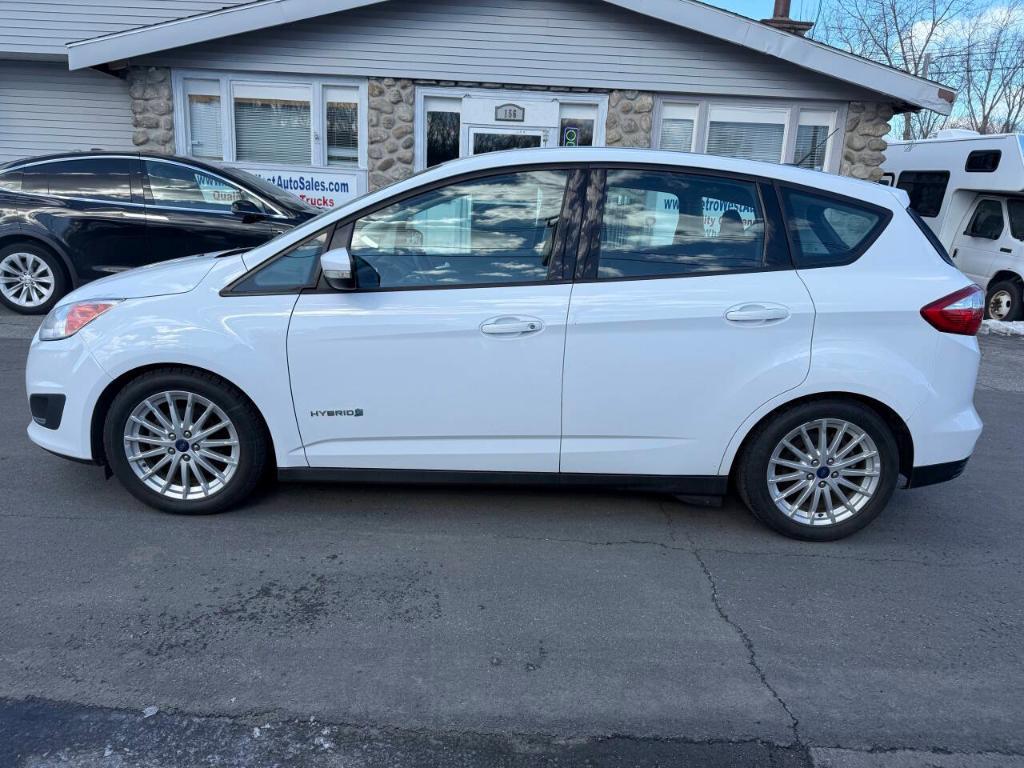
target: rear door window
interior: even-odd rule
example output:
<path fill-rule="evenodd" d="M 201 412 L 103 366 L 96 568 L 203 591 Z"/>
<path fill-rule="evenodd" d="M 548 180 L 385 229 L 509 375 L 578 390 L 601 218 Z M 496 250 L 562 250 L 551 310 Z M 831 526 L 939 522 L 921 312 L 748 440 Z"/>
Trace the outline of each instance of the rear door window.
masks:
<path fill-rule="evenodd" d="M 131 189 L 130 180 L 131 162 L 128 158 L 110 157 L 88 158 L 61 160 L 23 168 L 23 185 L 26 191 L 35 191 L 56 196 L 89 200 L 124 203 L 131 202 Z M 48 188 L 45 192 L 40 188 L 44 182 Z"/>
<path fill-rule="evenodd" d="M 873 242 L 890 217 L 883 209 L 861 204 L 848 199 L 817 194 L 807 190 L 781 187 L 788 229 L 793 247 L 794 260 L 798 268 L 828 267 L 851 263 Z"/>
<path fill-rule="evenodd" d="M 756 270 L 765 267 L 765 222 L 756 185 L 749 181 L 660 170 L 623 169 L 608 171 L 596 278 L 603 279 L 654 277 Z"/>

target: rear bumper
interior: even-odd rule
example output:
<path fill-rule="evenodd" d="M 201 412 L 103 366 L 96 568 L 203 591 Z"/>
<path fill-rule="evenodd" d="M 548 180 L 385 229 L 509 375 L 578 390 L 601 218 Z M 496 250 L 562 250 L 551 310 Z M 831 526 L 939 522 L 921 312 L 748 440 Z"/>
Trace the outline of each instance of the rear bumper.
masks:
<path fill-rule="evenodd" d="M 970 456 L 960 460 L 923 466 L 914 467 L 908 480 L 907 488 L 916 488 L 950 481 L 960 476 L 968 463 Z"/>

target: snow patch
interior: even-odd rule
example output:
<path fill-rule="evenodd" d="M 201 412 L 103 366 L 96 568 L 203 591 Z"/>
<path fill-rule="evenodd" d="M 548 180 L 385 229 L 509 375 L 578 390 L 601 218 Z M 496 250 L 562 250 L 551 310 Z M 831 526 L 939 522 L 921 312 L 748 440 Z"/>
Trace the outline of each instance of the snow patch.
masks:
<path fill-rule="evenodd" d="M 1024 336 L 1024 321 L 1018 321 L 1010 322 L 995 320 L 984 320 L 979 331 L 979 335 L 985 335 L 989 334 L 1007 336 Z"/>

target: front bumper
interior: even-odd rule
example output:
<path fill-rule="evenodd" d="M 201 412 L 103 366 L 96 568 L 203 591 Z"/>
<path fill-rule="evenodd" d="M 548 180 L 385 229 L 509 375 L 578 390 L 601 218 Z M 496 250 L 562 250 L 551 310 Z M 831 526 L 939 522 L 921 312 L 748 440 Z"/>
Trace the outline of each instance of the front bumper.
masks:
<path fill-rule="evenodd" d="M 93 461 L 91 426 L 93 412 L 101 394 L 112 380 L 97 362 L 82 339 L 78 335 L 56 341 L 40 341 L 37 336 L 33 339 L 26 366 L 26 390 L 31 402 L 32 395 L 64 396 L 64 403 L 57 428 L 52 428 L 53 421 L 45 425 L 34 419 L 28 426 L 28 436 L 33 442 L 46 450 L 69 458 L 86 461 Z"/>

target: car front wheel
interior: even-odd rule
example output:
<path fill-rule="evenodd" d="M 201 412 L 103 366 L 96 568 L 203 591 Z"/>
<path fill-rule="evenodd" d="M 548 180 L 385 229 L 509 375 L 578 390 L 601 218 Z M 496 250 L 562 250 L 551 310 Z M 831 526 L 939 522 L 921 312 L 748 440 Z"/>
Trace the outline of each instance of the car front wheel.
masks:
<path fill-rule="evenodd" d="M 209 514 L 223 511 L 247 497 L 258 483 L 267 465 L 268 443 L 262 421 L 253 404 L 236 388 L 210 373 L 181 369 L 163 369 L 146 373 L 128 383 L 112 402 L 105 422 L 104 445 L 110 468 L 129 492 L 145 503 L 163 511 L 184 514 Z"/>
<path fill-rule="evenodd" d="M 858 403 L 838 400 L 822 400 L 803 404 L 781 412 L 756 429 L 742 453 L 736 479 L 740 496 L 756 517 L 778 532 L 798 539 L 822 541 L 839 539 L 858 531 L 872 521 L 887 505 L 897 485 L 899 470 L 898 448 L 891 429 L 872 409 Z"/>

